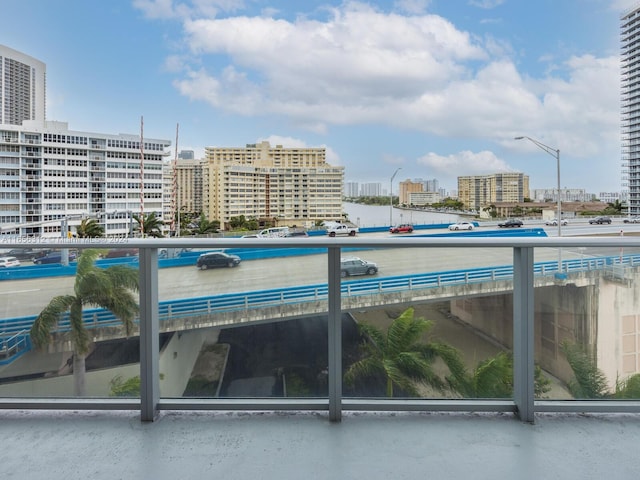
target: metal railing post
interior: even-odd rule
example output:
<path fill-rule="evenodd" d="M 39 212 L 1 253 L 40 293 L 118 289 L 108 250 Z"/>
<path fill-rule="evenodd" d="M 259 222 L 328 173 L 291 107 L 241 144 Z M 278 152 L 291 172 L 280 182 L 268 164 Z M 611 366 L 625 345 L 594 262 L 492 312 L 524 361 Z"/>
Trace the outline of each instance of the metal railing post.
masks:
<path fill-rule="evenodd" d="M 329 416 L 330 421 L 341 422 L 342 406 L 342 332 L 341 291 L 340 261 L 341 249 L 338 247 L 328 247 L 328 254 L 328 374 Z"/>
<path fill-rule="evenodd" d="M 513 314 L 513 351 L 514 399 L 517 409 L 517 414 L 522 421 L 532 423 L 534 422 L 534 300 L 533 247 L 514 247 Z"/>
<path fill-rule="evenodd" d="M 140 248 L 139 255 L 139 282 L 140 304 L 140 380 L 141 421 L 154 421 L 158 410 L 159 396 L 159 323 L 158 300 L 158 253 L 156 248 L 146 248 Z"/>

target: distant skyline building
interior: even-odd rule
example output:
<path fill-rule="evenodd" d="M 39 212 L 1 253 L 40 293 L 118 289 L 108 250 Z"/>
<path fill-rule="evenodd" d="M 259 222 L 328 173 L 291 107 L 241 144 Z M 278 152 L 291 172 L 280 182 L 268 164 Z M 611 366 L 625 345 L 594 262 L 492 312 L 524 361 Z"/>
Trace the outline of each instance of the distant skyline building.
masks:
<path fill-rule="evenodd" d="M 525 198 L 529 198 L 529 176 L 522 173 L 511 172 L 486 175 L 474 176 L 464 176 L 458 177 L 458 200 L 462 202 L 466 208 L 478 210 L 493 203 L 500 202 L 523 202 Z"/>
<path fill-rule="evenodd" d="M 194 160 L 195 158 L 195 152 L 192 150 L 181 150 L 178 154 L 177 158 L 180 160 Z"/>
<path fill-rule="evenodd" d="M 46 100 L 46 67 L 44 63 L 34 58 L 0 44 L 0 124 L 21 125 L 23 121 L 30 120 L 41 122 L 45 122 Z"/>
<path fill-rule="evenodd" d="M 589 202 L 593 200 L 595 196 L 593 193 L 589 193 L 584 189 L 575 189 L 563 188 L 561 191 L 561 202 Z M 558 192 L 557 188 L 550 188 L 548 189 L 536 189 L 532 190 L 532 195 L 531 199 L 536 202 L 541 202 L 550 201 L 557 202 L 558 196 L 557 192 Z"/>
<path fill-rule="evenodd" d="M 640 88 L 640 56 L 638 52 L 640 48 L 640 3 L 638 5 L 622 14 L 620 23 L 621 33 L 621 104 L 622 182 L 622 189 L 628 188 L 629 215 L 640 215 L 640 122 L 636 119 L 640 118 L 640 96 L 638 92 Z"/>
<path fill-rule="evenodd" d="M 370 183 L 365 183 L 361 184 L 360 191 L 360 196 L 382 196 L 382 184 L 379 182 L 372 182 Z"/>
<path fill-rule="evenodd" d="M 422 180 L 414 181 L 407 179 L 399 183 L 399 203 L 402 205 L 412 205 L 411 194 L 416 193 L 421 193 L 425 192 L 424 185 L 426 184 Z M 424 206 L 423 199 L 426 197 L 421 197 L 420 204 Z"/>
<path fill-rule="evenodd" d="M 350 182 L 345 182 L 344 189 L 344 196 L 349 198 L 353 198 L 361 196 L 360 195 L 359 184 L 358 182 L 348 181 Z"/>

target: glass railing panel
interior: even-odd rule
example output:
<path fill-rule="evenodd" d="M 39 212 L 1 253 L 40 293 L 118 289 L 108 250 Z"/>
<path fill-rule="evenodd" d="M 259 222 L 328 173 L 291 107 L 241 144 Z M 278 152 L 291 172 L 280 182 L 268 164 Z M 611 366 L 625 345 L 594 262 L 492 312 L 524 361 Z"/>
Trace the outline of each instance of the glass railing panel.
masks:
<path fill-rule="evenodd" d="M 444 399 L 467 398 L 512 398 L 513 373 L 511 349 L 513 342 L 513 311 L 512 294 L 513 254 L 511 248 L 393 248 L 363 251 L 358 257 L 378 265 L 377 275 L 342 278 L 342 304 L 358 326 L 360 334 L 357 347 L 345 345 L 343 392 L 345 397 L 382 399 L 387 398 L 415 398 Z"/>
<path fill-rule="evenodd" d="M 20 266 L 2 269 L 0 299 L 0 397 L 55 397 L 72 398 L 79 397 L 106 398 L 118 394 L 121 381 L 139 375 L 139 342 L 136 332 L 138 293 L 125 287 L 130 283 L 120 284 L 120 288 L 108 288 L 107 283 L 113 284 L 104 273 L 113 265 L 126 265 L 130 270 L 127 281 L 138 282 L 136 251 L 127 257 L 103 259 L 110 250 L 83 249 L 80 240 L 72 248 L 60 250 L 34 249 L 25 248 L 6 252 L 19 259 Z M 104 307 L 109 305 L 116 299 L 130 311 L 131 331 L 127 338 L 123 322 Z M 76 275 L 79 255 L 93 255 L 85 269 L 99 273 L 82 277 Z M 73 327 L 70 318 L 71 305 L 81 305 L 82 321 L 81 326 Z M 111 298 L 104 294 L 108 291 L 112 292 Z M 129 294 L 130 301 L 122 302 Z"/>
<path fill-rule="evenodd" d="M 248 248 L 204 248 L 181 252 L 175 259 L 176 266 L 160 269 L 159 287 L 160 307 L 160 333 L 166 340 L 160 350 L 160 393 L 163 398 L 265 398 L 327 397 L 328 346 L 327 341 L 327 283 L 328 261 L 326 248 L 267 248 L 255 246 Z"/>
<path fill-rule="evenodd" d="M 544 249 L 536 248 L 535 307 L 535 362 L 550 381 L 546 392 L 539 392 L 537 399 L 564 400 L 640 398 L 640 376 L 640 305 L 637 294 L 640 265 L 640 248 L 567 247 L 562 249 L 562 275 L 552 274 L 553 268 L 547 268 L 545 275 L 540 267 L 545 264 L 542 260 Z M 557 250 L 551 263 L 558 262 Z"/>

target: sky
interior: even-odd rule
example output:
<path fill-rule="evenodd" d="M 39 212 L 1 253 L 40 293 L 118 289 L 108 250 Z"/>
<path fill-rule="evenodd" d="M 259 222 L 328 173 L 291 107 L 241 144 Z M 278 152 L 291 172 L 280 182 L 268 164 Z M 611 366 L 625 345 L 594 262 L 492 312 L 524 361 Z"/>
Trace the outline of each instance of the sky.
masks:
<path fill-rule="evenodd" d="M 345 166 L 345 181 L 380 182 L 386 190 L 397 168 L 393 189 L 404 179 L 437 179 L 446 190 L 457 190 L 457 176 L 519 171 L 529 175 L 531 189 L 557 187 L 556 149 L 560 151 L 561 188 L 582 188 L 592 193 L 621 191 L 620 110 L 620 14 L 640 4 L 639 0 L 395 0 L 366 1 L 295 0 L 2 0 L 0 43 L 38 59 L 47 65 L 47 120 L 67 122 L 71 131 L 140 134 L 142 118 L 144 138 L 170 140 L 179 150 L 192 150 L 201 158 L 205 147 L 240 147 L 265 140 L 286 147 L 326 147 L 328 163 Z M 546 151 L 527 139 L 515 140 L 518 136 L 529 137 L 547 147 Z"/>

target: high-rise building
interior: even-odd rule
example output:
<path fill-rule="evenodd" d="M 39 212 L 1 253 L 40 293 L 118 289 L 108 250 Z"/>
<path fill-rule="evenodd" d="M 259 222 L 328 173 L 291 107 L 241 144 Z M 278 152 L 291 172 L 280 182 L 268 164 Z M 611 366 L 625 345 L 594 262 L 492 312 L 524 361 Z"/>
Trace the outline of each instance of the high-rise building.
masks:
<path fill-rule="evenodd" d="M 412 181 L 408 179 L 399 183 L 399 203 L 402 205 L 409 205 L 413 203 L 410 198 L 410 194 L 415 193 L 421 192 L 425 192 L 424 185 L 424 181 Z"/>
<path fill-rule="evenodd" d="M 628 189 L 629 214 L 634 215 L 640 214 L 640 124 L 637 120 L 640 116 L 640 57 L 638 53 L 640 49 L 640 4 L 621 15 L 621 107 L 622 177 L 622 185 L 623 191 Z"/>
<path fill-rule="evenodd" d="M 202 179 L 203 175 L 203 160 L 182 160 L 179 154 L 177 161 L 166 162 L 163 169 L 164 187 L 163 197 L 164 201 L 164 219 L 172 232 L 177 230 L 177 222 L 179 218 L 185 218 L 184 215 L 199 216 L 203 211 L 202 195 L 203 191 Z"/>
<path fill-rule="evenodd" d="M 479 210 L 481 208 L 495 202 L 523 202 L 525 198 L 529 198 L 529 177 L 521 173 L 515 173 L 509 172 L 478 176 L 466 176 L 458 177 L 458 200 L 462 202 L 466 208 Z"/>
<path fill-rule="evenodd" d="M 360 195 L 359 187 L 359 183 L 357 182 L 345 182 L 344 189 L 344 196 L 348 198 L 352 198 L 357 197 Z"/>
<path fill-rule="evenodd" d="M 177 158 L 183 160 L 194 160 L 195 158 L 195 154 L 193 150 L 181 150 L 178 155 Z"/>
<path fill-rule="evenodd" d="M 0 45 L 0 178 L 0 233 L 24 236 L 59 237 L 66 234 L 63 229 L 71 228 L 85 218 L 95 218 L 103 225 L 106 235 L 130 235 L 133 225 L 133 216 L 155 212 L 162 220 L 163 212 L 163 161 L 171 142 L 166 140 L 144 138 L 141 146 L 141 136 L 122 134 L 115 135 L 69 130 L 67 122 L 45 121 L 45 64 L 19 52 Z"/>
<path fill-rule="evenodd" d="M 45 121 L 45 110 L 46 104 L 45 93 L 46 67 L 44 63 L 29 56 L 0 44 L 0 124 L 20 125 L 26 120 Z"/>
<path fill-rule="evenodd" d="M 382 195 L 382 188 L 381 183 L 377 182 L 371 182 L 367 183 L 363 183 L 360 188 L 360 196 L 371 196 L 373 197 Z"/>
<path fill-rule="evenodd" d="M 250 144 L 243 148 L 230 148 L 208 147 L 204 150 L 206 158 L 203 167 L 203 209 L 209 220 L 219 220 L 222 230 L 227 228 L 231 218 L 242 216 L 273 224 L 306 226 L 322 220 L 340 220 L 342 216 L 342 199 L 344 176 L 344 166 L 330 166 L 326 161 L 326 150 L 322 148 L 285 148 L 279 144 L 272 148 L 267 140 L 257 144 Z"/>

